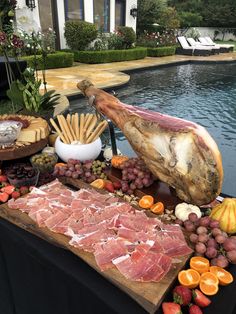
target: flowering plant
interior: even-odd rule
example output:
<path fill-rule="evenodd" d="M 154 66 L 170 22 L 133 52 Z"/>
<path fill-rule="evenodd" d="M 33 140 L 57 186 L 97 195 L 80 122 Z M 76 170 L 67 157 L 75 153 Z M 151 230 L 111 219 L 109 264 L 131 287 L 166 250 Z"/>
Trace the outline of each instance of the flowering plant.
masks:
<path fill-rule="evenodd" d="M 20 38 L 24 41 L 24 46 L 22 50 L 22 54 L 25 55 L 29 55 L 40 54 L 43 52 L 41 51 L 46 51 L 48 53 L 55 53 L 56 47 L 55 43 L 56 37 L 55 32 L 50 28 L 49 27 L 48 31 L 41 33 L 43 32 L 33 32 L 29 34 L 23 30 L 18 30 L 18 34 Z"/>
<path fill-rule="evenodd" d="M 7 96 L 9 97 L 12 103 L 12 110 L 15 111 L 16 107 L 22 106 L 29 111 L 39 112 L 43 113 L 57 104 L 57 100 L 59 99 L 59 95 L 54 93 L 56 91 L 47 91 L 46 87 L 45 68 L 47 53 L 43 48 L 43 46 L 40 47 L 44 66 L 42 73 L 43 73 L 44 95 L 40 94 L 40 89 L 42 81 L 38 79 L 36 54 L 38 53 L 39 40 L 34 32 L 30 35 L 27 36 L 31 43 L 31 48 L 34 52 L 34 68 L 23 71 L 20 65 L 19 58 L 25 51 L 26 46 L 24 40 L 19 35 L 9 32 L 0 31 L 0 53 L 2 53 L 5 59 L 6 70 L 8 82 L 10 88 L 7 92 Z M 14 57 L 15 63 L 17 67 L 17 73 L 14 72 L 12 68 L 9 56 Z"/>
<path fill-rule="evenodd" d="M 176 38 L 173 30 L 165 30 L 161 32 L 146 32 L 141 36 L 140 36 L 138 40 L 138 44 L 142 46 L 153 47 L 153 48 L 158 47 L 168 46 L 172 46 L 176 44 Z"/>

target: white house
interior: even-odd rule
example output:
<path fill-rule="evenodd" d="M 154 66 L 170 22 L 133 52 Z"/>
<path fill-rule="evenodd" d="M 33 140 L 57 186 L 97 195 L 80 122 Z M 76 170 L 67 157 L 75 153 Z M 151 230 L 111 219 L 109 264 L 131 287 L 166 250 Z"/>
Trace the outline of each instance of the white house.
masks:
<path fill-rule="evenodd" d="M 132 27 L 135 31 L 136 29 L 137 0 L 56 0 L 17 0 L 16 16 L 17 26 L 27 31 L 38 30 L 44 31 L 50 28 L 54 29 L 57 35 L 57 41 L 58 48 L 65 48 L 66 44 L 64 36 L 64 25 L 66 20 L 75 19 L 84 20 L 96 24 L 97 28 L 105 32 L 113 32 L 116 28 L 118 26 L 122 25 Z"/>

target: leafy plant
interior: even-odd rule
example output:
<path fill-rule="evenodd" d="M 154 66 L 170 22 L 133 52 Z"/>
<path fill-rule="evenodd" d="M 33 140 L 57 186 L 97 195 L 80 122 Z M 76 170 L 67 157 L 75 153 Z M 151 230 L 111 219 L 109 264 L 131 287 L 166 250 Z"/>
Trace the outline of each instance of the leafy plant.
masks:
<path fill-rule="evenodd" d="M 22 72 L 18 59 L 22 52 L 25 46 L 24 40 L 20 38 L 17 34 L 11 33 L 12 32 L 6 33 L 0 30 L 0 47 L 4 56 L 9 87 L 7 94 L 12 103 L 13 111 L 17 107 L 22 106 L 29 111 L 36 112 L 43 112 L 48 109 L 52 109 L 52 106 L 56 104 L 60 96 L 53 91 L 47 92 L 46 88 L 45 67 L 47 57 L 47 53 L 42 46 L 41 52 L 42 58 L 42 72 L 44 88 L 44 94 L 42 95 L 40 91 L 42 80 L 38 78 L 37 71 L 36 48 L 37 40 L 35 39 L 36 35 L 32 32 L 32 42 L 34 46 L 34 57 L 33 68 L 29 68 L 29 69 Z M 15 59 L 18 72 L 18 78 L 15 74 L 11 66 L 9 58 L 10 53 Z"/>
<path fill-rule="evenodd" d="M 121 39 L 123 44 L 123 48 L 126 49 L 130 49 L 134 44 L 136 40 L 136 34 L 132 27 L 120 26 L 117 29 L 117 34 Z"/>
<path fill-rule="evenodd" d="M 92 43 L 91 44 L 88 50 L 99 51 L 103 50 L 107 50 L 108 48 L 108 36 L 104 33 L 100 31 L 99 31 L 98 35 L 94 42 Z"/>
<path fill-rule="evenodd" d="M 16 106 L 23 105 L 28 111 L 40 113 L 44 113 L 44 112 L 52 109 L 56 105 L 58 100 L 61 96 L 59 94 L 55 94 L 55 90 L 48 91 L 42 95 L 39 91 L 40 90 L 41 80 L 36 81 L 29 75 L 25 75 L 26 84 L 22 84 L 19 80 L 13 81 L 11 85 L 9 90 L 7 91 L 7 95 L 12 102 Z"/>
<path fill-rule="evenodd" d="M 138 0 L 137 6 L 138 10 L 137 19 L 137 34 L 140 35 L 145 31 L 149 31 L 152 30 L 152 25 L 157 22 L 161 15 L 164 9 L 167 5 L 166 2 L 168 1 L 164 0 Z"/>
<path fill-rule="evenodd" d="M 67 45 L 73 50 L 85 50 L 91 42 L 97 38 L 98 30 L 97 32 L 96 27 L 94 24 L 87 22 L 79 20 L 70 20 L 65 22 L 65 30 L 64 34 L 66 39 Z"/>
<path fill-rule="evenodd" d="M 116 33 L 111 33 L 108 39 L 108 49 L 111 50 L 118 50 L 123 49 L 123 41 L 121 37 L 122 36 L 120 36 Z"/>

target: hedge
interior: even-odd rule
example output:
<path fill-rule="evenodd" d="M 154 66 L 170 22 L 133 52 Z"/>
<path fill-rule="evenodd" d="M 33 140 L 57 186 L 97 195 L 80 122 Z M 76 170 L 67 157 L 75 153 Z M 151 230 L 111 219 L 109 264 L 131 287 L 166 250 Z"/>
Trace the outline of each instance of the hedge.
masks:
<path fill-rule="evenodd" d="M 59 51 L 52 54 L 48 54 L 46 58 L 46 69 L 62 68 L 66 67 L 70 67 L 72 66 L 74 61 L 74 57 L 73 53 L 69 52 L 63 52 Z M 23 57 L 20 58 L 27 61 L 28 68 L 29 67 L 34 67 L 34 56 L 25 56 Z M 40 55 L 36 55 L 37 65 L 37 69 L 41 70 L 43 66 L 42 63 L 42 56 Z"/>
<path fill-rule="evenodd" d="M 147 56 L 152 57 L 159 57 L 173 55 L 175 54 L 176 48 L 175 46 L 171 46 L 169 47 L 165 47 L 151 48 L 147 48 Z"/>
<path fill-rule="evenodd" d="M 91 51 L 73 51 L 74 55 L 74 60 L 78 62 L 91 64 L 104 63 L 133 60 L 142 59 L 146 57 L 147 55 L 147 49 L 145 48 L 133 48 L 135 49 L 117 50 L 113 50 Z"/>

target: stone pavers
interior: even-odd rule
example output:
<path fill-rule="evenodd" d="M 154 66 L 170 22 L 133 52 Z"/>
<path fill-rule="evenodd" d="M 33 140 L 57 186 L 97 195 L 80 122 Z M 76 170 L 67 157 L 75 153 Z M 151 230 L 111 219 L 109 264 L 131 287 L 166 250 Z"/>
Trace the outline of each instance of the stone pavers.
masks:
<path fill-rule="evenodd" d="M 124 84 L 128 82 L 130 77 L 129 75 L 122 72 L 123 71 L 136 70 L 136 69 L 152 67 L 168 64 L 175 63 L 187 62 L 191 60 L 198 61 L 223 62 L 229 62 L 236 61 L 236 52 L 232 53 L 226 53 L 204 57 L 176 55 L 172 56 L 152 58 L 148 57 L 144 59 L 131 61 L 117 62 L 101 64 L 79 64 L 73 67 L 47 70 L 46 73 L 46 79 L 48 83 L 48 89 L 54 89 L 59 93 L 66 96 L 72 96 L 80 93 L 76 86 L 77 82 L 84 79 L 90 79 L 96 87 L 103 88 L 116 87 Z"/>

